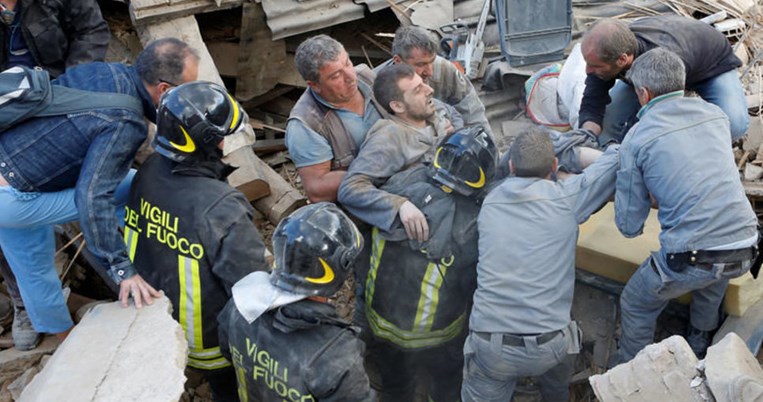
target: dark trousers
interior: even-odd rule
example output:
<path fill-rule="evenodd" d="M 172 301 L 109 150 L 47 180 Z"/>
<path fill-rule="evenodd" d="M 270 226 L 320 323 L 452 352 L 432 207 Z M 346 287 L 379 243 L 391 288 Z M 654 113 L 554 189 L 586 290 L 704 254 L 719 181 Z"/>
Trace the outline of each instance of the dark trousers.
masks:
<path fill-rule="evenodd" d="M 238 389 L 235 373 L 233 366 L 230 366 L 225 368 L 216 370 L 202 370 L 194 369 L 202 374 L 207 382 L 209 383 L 213 398 L 215 402 L 239 402 Z"/>
<path fill-rule="evenodd" d="M 460 391 L 462 379 L 463 359 L 463 348 L 464 336 L 460 336 L 442 345 L 423 349 L 404 349 L 386 342 L 376 341 L 367 357 L 378 370 L 381 378 L 380 402 L 410 402 L 414 401 L 416 390 L 422 391 L 426 394 L 424 400 L 439 402 L 454 402 L 460 400 Z"/>

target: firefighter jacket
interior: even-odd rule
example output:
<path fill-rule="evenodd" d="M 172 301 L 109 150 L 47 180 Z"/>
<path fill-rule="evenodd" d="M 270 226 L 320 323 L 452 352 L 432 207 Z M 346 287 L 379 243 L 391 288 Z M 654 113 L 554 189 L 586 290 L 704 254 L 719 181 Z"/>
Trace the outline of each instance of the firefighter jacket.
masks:
<path fill-rule="evenodd" d="M 223 354 L 234 363 L 241 401 L 300 401 L 371 401 L 369 381 L 363 367 L 363 343 L 359 340 L 357 330 L 339 318 L 331 305 L 309 300 L 302 300 L 269 310 L 249 324 L 231 299 L 220 315 L 220 341 Z"/>
<path fill-rule="evenodd" d="M 370 328 L 375 336 L 406 349 L 414 349 L 438 346 L 457 337 L 466 329 L 469 302 L 476 287 L 476 268 L 478 253 L 477 217 L 479 212 L 479 201 L 453 193 L 445 193 L 439 185 L 431 181 L 428 167 L 420 166 L 394 175 L 382 188 L 382 190 L 404 196 L 424 213 L 430 226 L 430 238 L 426 243 L 420 244 L 400 236 L 405 232 L 398 217 L 389 232 L 383 233 L 376 227 L 372 233 L 371 266 L 365 282 L 366 313 Z M 394 241 L 384 239 L 397 238 L 402 240 Z"/>
<path fill-rule="evenodd" d="M 126 207 L 125 239 L 129 255 L 140 275 L 155 288 L 163 290 L 173 304 L 173 316 L 181 325 L 188 342 L 189 354 L 188 365 L 195 368 L 209 370 L 231 366 L 220 354 L 217 326 L 217 315 L 230 297 L 233 284 L 250 272 L 268 268 L 264 259 L 264 246 L 256 227 L 252 221 L 254 212 L 244 195 L 223 181 L 232 169 L 218 161 L 194 167 L 178 164 L 155 153 L 140 168 L 133 182 Z"/>

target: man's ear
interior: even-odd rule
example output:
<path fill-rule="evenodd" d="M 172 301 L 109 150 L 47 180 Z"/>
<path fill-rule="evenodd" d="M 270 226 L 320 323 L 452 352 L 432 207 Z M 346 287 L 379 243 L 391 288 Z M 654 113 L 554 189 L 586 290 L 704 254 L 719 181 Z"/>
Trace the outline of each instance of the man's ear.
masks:
<path fill-rule="evenodd" d="M 406 110 L 405 106 L 402 101 L 392 100 L 394 101 L 390 101 L 389 105 L 396 115 L 399 114 L 404 113 Z"/>
<path fill-rule="evenodd" d="M 616 59 L 616 64 L 618 68 L 622 68 L 626 67 L 629 61 L 629 57 L 627 54 L 623 53 Z"/>
<path fill-rule="evenodd" d="M 394 55 L 392 59 L 394 64 L 398 64 L 404 61 L 402 59 L 399 55 Z"/>
<path fill-rule="evenodd" d="M 315 82 L 310 80 L 306 80 L 306 82 L 307 86 L 311 88 L 314 92 L 320 94 L 320 89 L 319 84 Z"/>

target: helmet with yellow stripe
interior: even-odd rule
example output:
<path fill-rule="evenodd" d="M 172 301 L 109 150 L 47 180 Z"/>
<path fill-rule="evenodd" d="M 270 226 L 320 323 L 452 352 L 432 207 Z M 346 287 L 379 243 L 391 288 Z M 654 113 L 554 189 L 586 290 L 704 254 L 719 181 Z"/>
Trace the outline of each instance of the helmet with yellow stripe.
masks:
<path fill-rule="evenodd" d="M 237 101 L 220 85 L 204 81 L 193 81 L 173 88 L 164 94 L 160 100 L 157 115 L 157 132 L 153 145 L 158 153 L 177 162 L 192 163 L 222 158 L 222 154 L 218 147 L 223 138 L 243 128 L 247 123 L 248 117 Z"/>
<path fill-rule="evenodd" d="M 498 152 L 494 142 L 482 126 L 477 125 L 463 128 L 452 133 L 445 138 L 438 147 L 432 165 L 432 178 L 447 192 L 455 191 L 460 194 L 468 197 L 480 192 L 488 185 L 495 175 L 496 169 Z"/>
<path fill-rule="evenodd" d="M 330 296 L 339 290 L 351 271 L 353 263 L 363 248 L 363 238 L 354 223 L 334 203 L 321 202 L 302 207 L 281 221 L 272 235 L 275 265 L 271 278 L 273 285 L 291 292 L 311 296 Z"/>

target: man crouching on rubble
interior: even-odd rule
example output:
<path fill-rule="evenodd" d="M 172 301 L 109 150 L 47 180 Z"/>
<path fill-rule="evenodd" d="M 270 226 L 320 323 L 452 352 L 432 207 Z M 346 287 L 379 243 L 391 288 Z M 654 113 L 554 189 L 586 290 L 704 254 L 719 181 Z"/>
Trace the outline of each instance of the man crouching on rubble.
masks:
<path fill-rule="evenodd" d="M 219 316 L 220 344 L 224 354 L 235 366 L 240 400 L 269 401 L 283 400 L 298 401 L 371 401 L 370 386 L 362 362 L 363 344 L 358 337 L 358 331 L 340 318 L 326 299 L 341 288 L 363 246 L 362 236 L 350 219 L 333 203 L 322 202 L 302 207 L 280 222 L 273 234 L 275 265 L 273 273 L 255 272 L 250 274 L 233 286 L 233 296 Z"/>
<path fill-rule="evenodd" d="M 246 124 L 246 114 L 237 102 L 219 85 L 199 80 L 173 88 L 162 97 L 157 114 L 157 135 L 153 145 L 156 150 L 140 168 L 133 182 L 126 208 L 125 241 L 135 268 L 150 285 L 164 291 L 173 304 L 173 318 L 180 323 L 188 341 L 188 366 L 201 372 L 209 383 L 216 401 L 237 401 L 235 375 L 230 362 L 221 355 L 218 340 L 217 316 L 230 297 L 233 284 L 254 270 L 267 270 L 263 243 L 253 221 L 254 211 L 244 195 L 226 183 L 224 178 L 235 169 L 221 162 L 224 137 L 236 132 Z"/>
<path fill-rule="evenodd" d="M 681 59 L 672 52 L 662 49 L 653 49 L 637 58 L 628 74 L 642 107 L 637 115 L 641 121 L 630 130 L 622 145 L 615 200 L 616 225 L 626 238 L 640 235 L 651 206 L 657 203 L 662 231 L 659 236 L 661 249 L 650 256 L 629 280 L 621 295 L 621 317 L 620 362 L 628 362 L 653 339 L 657 318 L 670 299 L 691 291 L 690 322 L 687 341 L 698 357 L 703 358 L 711 338 L 711 332 L 719 326 L 719 310 L 729 279 L 748 272 L 755 257 L 758 238 L 756 217 L 742 187 L 732 153 L 728 118 L 720 108 L 697 97 L 684 97 L 685 68 Z"/>
<path fill-rule="evenodd" d="M 580 338 L 576 323 L 570 318 L 575 278 L 575 252 L 579 225 L 612 196 L 618 162 L 617 145 L 610 146 L 596 161 L 581 173 L 559 181 L 553 180 L 558 164 L 549 134 L 537 129 L 518 135 L 510 150 L 510 169 L 514 176 L 506 179 L 490 192 L 484 202 L 478 219 L 479 237 L 478 287 L 474 296 L 469 335 L 464 346 L 464 378 L 461 396 L 464 402 L 510 401 L 518 378 L 528 376 L 538 376 L 544 401 L 569 401 L 568 382 L 572 366 L 568 354 L 578 353 Z"/>

